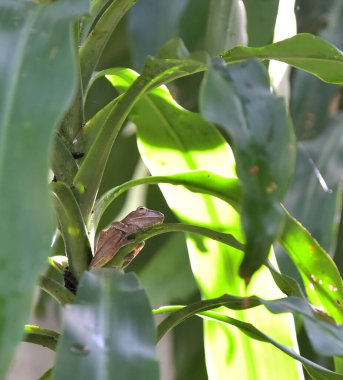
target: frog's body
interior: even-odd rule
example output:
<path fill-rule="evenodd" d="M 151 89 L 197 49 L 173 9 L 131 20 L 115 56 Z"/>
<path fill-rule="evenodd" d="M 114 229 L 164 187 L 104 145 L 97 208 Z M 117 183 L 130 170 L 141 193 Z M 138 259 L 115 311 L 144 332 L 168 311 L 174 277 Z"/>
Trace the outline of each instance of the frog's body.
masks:
<path fill-rule="evenodd" d="M 127 238 L 143 229 L 142 228 L 151 226 L 162 223 L 164 219 L 164 215 L 160 211 L 151 210 L 141 206 L 134 211 L 128 214 L 125 218 L 119 221 L 112 222 L 108 228 L 100 232 L 99 238 L 96 247 L 96 252 L 89 266 L 90 269 L 100 267 L 102 267 L 112 260 L 119 250 L 133 241 Z M 144 242 L 142 242 L 136 246 L 134 250 L 127 254 L 123 262 L 122 267 L 128 265 L 144 246 Z"/>

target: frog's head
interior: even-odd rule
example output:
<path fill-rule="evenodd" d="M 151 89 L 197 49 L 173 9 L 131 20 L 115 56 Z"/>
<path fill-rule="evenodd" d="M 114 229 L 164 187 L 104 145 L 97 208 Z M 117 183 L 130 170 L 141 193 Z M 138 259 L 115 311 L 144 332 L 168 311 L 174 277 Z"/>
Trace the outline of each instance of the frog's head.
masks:
<path fill-rule="evenodd" d="M 128 214 L 122 221 L 123 222 L 127 224 L 134 224 L 138 226 L 140 228 L 148 227 L 156 224 L 160 224 L 164 221 L 164 216 L 161 212 L 149 209 L 145 207 L 141 206 L 139 206 L 136 210 Z"/>

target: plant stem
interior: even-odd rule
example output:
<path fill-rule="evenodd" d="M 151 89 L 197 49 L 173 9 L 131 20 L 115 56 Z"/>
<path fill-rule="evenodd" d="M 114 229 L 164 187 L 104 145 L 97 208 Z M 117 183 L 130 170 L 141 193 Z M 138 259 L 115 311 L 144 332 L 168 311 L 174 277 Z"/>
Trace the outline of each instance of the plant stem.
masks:
<path fill-rule="evenodd" d="M 74 295 L 67 289 L 59 283 L 56 281 L 46 276 L 41 276 L 39 285 L 41 289 L 48 293 L 50 295 L 58 302 L 63 306 L 69 303 L 73 303 L 74 301 Z"/>
<path fill-rule="evenodd" d="M 90 245 L 87 232 L 84 221 L 82 217 L 80 209 L 74 196 L 69 187 L 62 182 L 55 182 L 50 184 L 52 190 L 55 207 L 60 226 L 60 230 L 64 239 L 70 270 L 77 280 L 79 280 L 83 272 L 87 270 L 92 257 Z"/>
<path fill-rule="evenodd" d="M 32 325 L 24 325 L 24 332 L 25 334 L 23 340 L 25 342 L 37 344 L 55 351 L 56 347 L 60 334 L 52 330 Z"/>

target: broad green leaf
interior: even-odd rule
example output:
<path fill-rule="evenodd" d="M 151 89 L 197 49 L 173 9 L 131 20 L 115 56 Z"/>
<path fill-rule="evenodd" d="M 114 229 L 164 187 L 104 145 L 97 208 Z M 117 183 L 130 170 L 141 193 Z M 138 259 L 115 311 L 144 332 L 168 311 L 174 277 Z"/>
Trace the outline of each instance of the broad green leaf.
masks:
<path fill-rule="evenodd" d="M 80 282 L 75 304 L 66 306 L 62 338 L 59 343 L 56 366 L 54 372 L 54 379 L 108 380 L 113 379 L 119 380 L 138 379 L 158 379 L 158 366 L 155 356 L 155 329 L 149 303 L 144 291 L 133 273 L 125 274 L 121 271 L 112 269 L 96 269 L 83 275 Z"/>
<path fill-rule="evenodd" d="M 233 150 L 236 158 L 237 172 L 243 186 L 242 223 L 246 237 L 246 249 L 244 259 L 240 268 L 240 275 L 248 282 L 255 271 L 263 264 L 269 253 L 271 245 L 276 238 L 282 226 L 283 220 L 283 213 L 280 206 L 280 202 L 286 193 L 293 167 L 295 149 L 293 132 L 286 111 L 284 100 L 276 97 L 270 91 L 267 73 L 261 64 L 252 60 L 245 63 L 229 67 L 222 66 L 218 63 L 209 69 L 205 76 L 201 91 L 200 102 L 201 112 L 207 120 L 217 123 L 229 133 L 233 141 Z"/>
<path fill-rule="evenodd" d="M 138 126 L 139 138 L 139 147 L 144 160 L 152 174 L 163 176 L 201 168 L 214 171 L 224 177 L 234 177 L 234 161 L 229 147 L 213 125 L 205 121 L 198 115 L 182 109 L 172 98 L 164 87 L 160 87 L 144 97 L 134 108 L 131 116 Z M 279 372 L 296 379 L 301 378 L 296 365 L 293 360 L 279 354 L 271 347 L 267 349 L 269 358 L 273 358 L 272 362 L 265 362 L 266 348 L 240 334 L 239 332 L 211 322 L 205 322 L 205 341 L 206 359 L 209 379 L 216 379 L 226 377 L 239 371 L 241 379 L 258 379 L 271 377 L 273 370 L 269 364 L 277 365 L 285 370 Z M 188 235 L 187 242 L 193 272 L 204 298 L 215 297 L 226 292 L 245 296 L 246 289 L 244 282 L 237 274 L 242 257 L 239 251 L 226 247 L 211 240 Z M 184 189 L 161 184 L 161 189 L 169 205 L 181 220 L 233 233 L 238 240 L 242 237 L 238 214 L 222 201 L 211 197 L 192 193 Z M 286 344 L 292 345 L 288 329 L 292 327 L 284 316 L 273 317 L 262 308 L 251 313 L 240 311 L 232 313 L 238 318 L 250 319 L 260 327 L 267 324 L 271 328 L 275 339 L 280 339 Z M 248 291 L 267 297 L 281 296 L 267 271 L 262 271 L 253 280 Z M 119 75 L 108 76 L 110 80 L 119 90 L 123 91 L 135 80 L 135 75 L 128 70 Z M 252 357 L 246 354 L 252 351 L 257 354 Z"/>
<path fill-rule="evenodd" d="M 306 33 L 302 33 L 295 36 L 276 43 L 256 48 L 250 47 L 238 46 L 221 55 L 224 60 L 228 63 L 233 63 L 255 57 L 262 61 L 271 59 L 281 61 L 308 72 L 318 77 L 325 82 L 334 83 L 343 83 L 343 55 L 335 46 L 319 37 Z"/>
<path fill-rule="evenodd" d="M 0 224 L 1 253 L 0 296 L 1 301 L 0 324 L 0 378 L 3 378 L 16 344 L 22 336 L 22 327 L 29 315 L 35 283 L 46 262 L 46 258 L 49 254 L 53 223 L 47 182 L 50 154 L 50 149 L 53 131 L 61 121 L 75 93 L 76 85 L 76 64 L 75 49 L 71 25 L 73 20 L 87 11 L 89 5 L 87 0 L 62 0 L 46 3 L 1 0 L 0 5 L 0 47 L 2 59 L 0 65 L 0 177 L 0 208 L 2 217 Z"/>
<path fill-rule="evenodd" d="M 298 354 L 291 348 L 286 345 L 281 344 L 270 336 L 257 329 L 253 324 L 232 318 L 222 313 L 211 311 L 202 311 L 200 309 L 198 315 L 205 319 L 208 319 L 222 323 L 232 325 L 236 327 L 250 338 L 258 341 L 272 344 L 274 346 L 291 357 L 301 362 L 306 370 L 314 380 L 339 380 L 343 379 L 343 375 L 329 370 L 317 364 Z M 159 314 L 169 312 L 175 312 L 176 315 L 179 309 L 181 319 L 183 320 L 188 317 L 195 314 L 197 311 L 190 312 L 188 316 L 184 315 L 184 311 L 188 307 L 178 306 L 167 307 L 162 307 L 154 311 L 155 314 Z M 278 376 L 280 376 L 279 367 L 278 369 Z M 264 349 L 268 348 L 264 345 Z M 232 302 L 236 303 L 238 302 L 234 301 Z M 176 319 L 174 323 L 177 323 Z"/>

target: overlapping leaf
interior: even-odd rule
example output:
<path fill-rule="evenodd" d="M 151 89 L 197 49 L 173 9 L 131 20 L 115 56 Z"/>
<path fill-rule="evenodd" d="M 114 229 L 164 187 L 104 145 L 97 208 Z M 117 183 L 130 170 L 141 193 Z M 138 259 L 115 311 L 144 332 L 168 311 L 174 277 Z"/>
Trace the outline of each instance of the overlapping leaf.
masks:
<path fill-rule="evenodd" d="M 87 0 L 59 0 L 51 3 L 1 0 L 0 5 L 0 92 L 0 208 L 1 212 L 0 231 L 1 248 L 0 259 L 0 297 L 1 301 L 0 322 L 0 377 L 3 378 L 16 344 L 20 340 L 23 326 L 29 315 L 34 287 L 46 261 L 49 251 L 53 224 L 47 182 L 51 142 L 53 131 L 61 121 L 76 90 L 76 64 L 75 49 L 71 24 L 74 19 L 87 11 L 89 5 Z"/>
<path fill-rule="evenodd" d="M 53 379 L 60 380 L 68 378 L 78 380 L 109 380 L 146 379 L 157 380 L 159 376 L 158 364 L 155 358 L 155 328 L 148 300 L 136 277 L 133 273 L 128 274 L 112 269 L 98 269 L 84 274 L 80 282 L 75 304 L 66 306 L 63 334 L 58 349 L 58 355 Z"/>
<path fill-rule="evenodd" d="M 231 67 L 227 67 L 215 65 L 206 73 L 202 88 L 200 101 L 202 114 L 209 120 L 225 128 L 232 138 L 237 167 L 237 172 L 243 186 L 242 223 L 247 238 L 245 256 L 240 269 L 240 274 L 248 282 L 253 273 L 262 265 L 268 255 L 271 245 L 282 228 L 283 214 L 280 203 L 286 191 L 293 168 L 295 149 L 293 132 L 286 111 L 283 99 L 277 98 L 270 92 L 267 74 L 262 65 L 252 60 L 245 63 Z"/>

